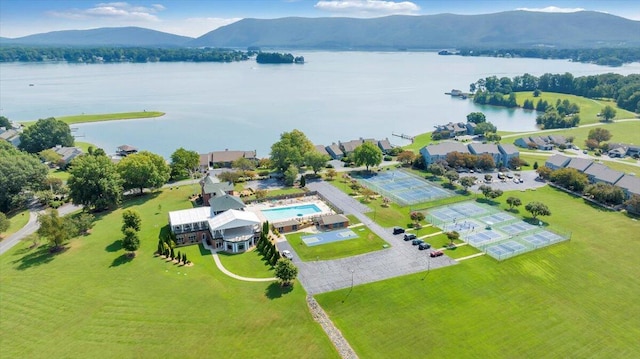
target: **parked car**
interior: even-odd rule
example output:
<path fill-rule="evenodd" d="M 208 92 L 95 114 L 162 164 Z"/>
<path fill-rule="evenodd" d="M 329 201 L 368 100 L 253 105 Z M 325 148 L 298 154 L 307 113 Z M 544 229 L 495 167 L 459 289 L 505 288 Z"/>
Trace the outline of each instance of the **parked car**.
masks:
<path fill-rule="evenodd" d="M 405 232 L 405 229 L 401 227 L 396 226 L 396 227 L 393 228 L 393 233 L 394 235 L 401 234 Z"/>
<path fill-rule="evenodd" d="M 424 243 L 424 241 L 420 239 L 415 239 L 412 241 L 412 245 L 418 245 Z"/>
<path fill-rule="evenodd" d="M 282 256 L 285 258 L 292 260 L 293 258 L 293 257 L 292 253 L 288 250 L 283 250 L 282 252 Z"/>
<path fill-rule="evenodd" d="M 404 236 L 404 240 L 406 241 L 413 240 L 417 238 L 415 234 L 405 234 Z"/>
<path fill-rule="evenodd" d="M 437 251 L 433 251 L 430 253 L 430 257 L 438 257 L 443 255 L 444 254 L 443 251 L 439 250 L 435 250 Z"/>
<path fill-rule="evenodd" d="M 432 246 L 428 243 L 425 242 L 421 243 L 420 242 L 418 249 L 421 250 L 425 250 L 430 248 Z"/>
<path fill-rule="evenodd" d="M 512 179 L 514 178 L 512 177 L 514 177 L 512 173 L 508 173 L 506 174 L 507 178 Z"/>

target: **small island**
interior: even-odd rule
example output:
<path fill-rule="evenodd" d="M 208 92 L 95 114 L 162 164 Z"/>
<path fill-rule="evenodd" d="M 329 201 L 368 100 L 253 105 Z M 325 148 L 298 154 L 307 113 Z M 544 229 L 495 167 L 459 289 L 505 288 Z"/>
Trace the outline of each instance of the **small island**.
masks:
<path fill-rule="evenodd" d="M 298 56 L 294 57 L 291 53 L 270 53 L 260 52 L 256 58 L 257 63 L 266 64 L 288 64 L 292 63 L 303 64 L 304 62 L 304 56 Z"/>

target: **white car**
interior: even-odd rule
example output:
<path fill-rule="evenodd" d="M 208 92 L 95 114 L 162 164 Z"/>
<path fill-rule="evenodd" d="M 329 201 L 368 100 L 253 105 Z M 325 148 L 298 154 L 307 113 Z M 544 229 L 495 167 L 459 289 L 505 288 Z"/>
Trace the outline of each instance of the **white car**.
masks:
<path fill-rule="evenodd" d="M 293 258 L 293 257 L 292 253 L 288 250 L 283 250 L 282 252 L 282 256 L 285 258 L 292 260 Z"/>

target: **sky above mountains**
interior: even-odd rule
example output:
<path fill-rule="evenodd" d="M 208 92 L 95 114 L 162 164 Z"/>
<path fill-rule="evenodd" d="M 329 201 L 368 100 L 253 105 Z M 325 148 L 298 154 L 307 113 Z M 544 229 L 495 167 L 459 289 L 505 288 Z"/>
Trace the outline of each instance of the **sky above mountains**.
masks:
<path fill-rule="evenodd" d="M 138 26 L 185 36 L 198 37 L 217 28 L 245 18 L 269 19 L 293 16 L 304 17 L 377 17 L 397 14 L 408 15 L 428 15 L 444 13 L 465 14 L 482 14 L 513 10 L 545 11 L 549 12 L 598 11 L 640 21 L 640 2 L 632 0 L 558 0 L 554 1 L 538 0 L 412 0 L 408 1 L 390 0 L 207 0 L 133 0 L 125 2 L 105 2 L 86 0 L 0 0 L 0 37 L 14 38 L 39 33 L 62 30 L 86 29 L 106 27 Z"/>

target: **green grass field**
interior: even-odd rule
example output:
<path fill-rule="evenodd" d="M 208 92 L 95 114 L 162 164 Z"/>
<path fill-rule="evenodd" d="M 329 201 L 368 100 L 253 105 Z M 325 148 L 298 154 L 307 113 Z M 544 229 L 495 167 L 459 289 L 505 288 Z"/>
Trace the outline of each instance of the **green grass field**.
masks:
<path fill-rule="evenodd" d="M 123 207 L 137 210 L 142 215 L 141 248 L 133 260 L 127 260 L 120 246 L 121 209 L 99 217 L 91 235 L 72 240 L 65 252 L 52 256 L 45 247 L 28 250 L 29 243 L 22 243 L 0 257 L 0 340 L 1 356 L 8 358 L 100 358 L 213 357 L 280 357 L 285 351 L 290 357 L 337 358 L 337 354 L 324 332 L 313 320 L 307 308 L 304 289 L 297 282 L 291 292 L 283 292 L 277 284 L 241 282 L 226 276 L 217 269 L 209 252 L 194 246 L 180 248 L 195 265 L 185 268 L 153 256 L 160 229 L 167 225 L 167 211 L 188 208 L 192 205 L 185 200 L 191 192 L 190 186 L 136 198 L 126 203 Z M 235 270 L 246 265 L 235 266 L 226 261 Z"/>
<path fill-rule="evenodd" d="M 301 260 L 305 261 L 334 259 L 343 258 L 379 250 L 383 249 L 383 246 L 389 244 L 382 239 L 365 226 L 360 226 L 351 229 L 359 237 L 346 240 L 340 241 L 314 246 L 307 246 L 301 239 L 303 236 L 310 235 L 310 233 L 301 232 L 286 234 L 287 240 L 295 250 Z"/>
<path fill-rule="evenodd" d="M 80 123 L 98 122 L 105 121 L 119 120 L 136 119 L 160 117 L 166 114 L 164 112 L 152 111 L 143 111 L 139 112 L 112 113 L 104 114 L 94 114 L 84 115 L 86 114 L 67 116 L 60 116 L 55 118 L 70 125 Z M 22 122 L 23 125 L 28 126 L 33 124 L 37 121 L 32 121 Z"/>
<path fill-rule="evenodd" d="M 547 187 L 534 191 L 506 193 L 500 199 L 502 209 L 507 208 L 503 200 L 511 195 L 519 197 L 525 204 L 534 200 L 547 203 L 553 216 L 543 218 L 552 228 L 571 228 L 572 240 L 500 262 L 485 256 L 469 260 L 453 266 L 356 287 L 344 303 L 348 289 L 315 296 L 360 356 L 368 358 L 412 357 L 481 358 L 516 358 L 601 357 L 632 358 L 640 356 L 640 348 L 636 345 L 640 332 L 637 320 L 640 316 L 640 307 L 630 299 L 640 296 L 640 280 L 637 254 L 640 250 L 640 223 L 621 213 L 606 211 L 557 190 Z"/>
<path fill-rule="evenodd" d="M 226 269 L 235 274 L 246 277 L 253 278 L 267 278 L 274 277 L 274 269 L 263 257 L 256 249 L 245 253 L 235 254 L 229 254 L 222 252 L 218 254 L 221 262 Z"/>
<path fill-rule="evenodd" d="M 526 99 L 533 100 L 535 105 L 540 99 L 545 100 L 550 104 L 555 106 L 557 99 L 561 100 L 568 99 L 570 102 L 575 103 L 580 107 L 580 124 L 582 125 L 592 123 L 596 123 L 600 121 L 600 119 L 597 115 L 604 107 L 608 105 L 616 109 L 616 115 L 615 119 L 620 119 L 635 118 L 638 116 L 632 112 L 618 108 L 615 101 L 605 100 L 598 100 L 572 95 L 556 93 L 544 92 L 536 99 L 531 91 L 525 92 L 516 92 L 516 100 L 519 106 L 522 106 Z"/>
<path fill-rule="evenodd" d="M 22 228 L 28 223 L 29 217 L 29 211 L 25 209 L 7 216 L 10 222 L 9 228 L 4 232 L 0 233 L 0 240 L 6 238 L 16 232 Z"/>

